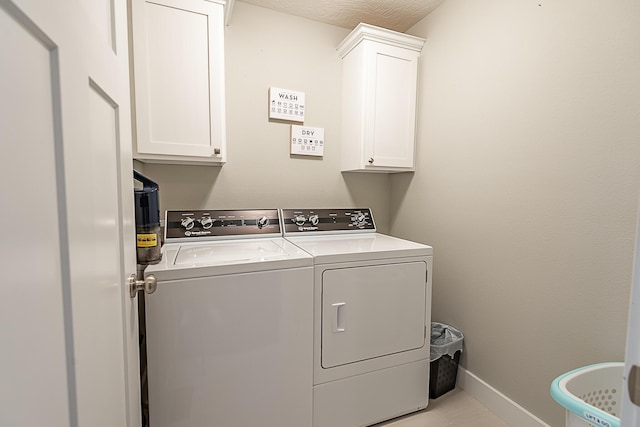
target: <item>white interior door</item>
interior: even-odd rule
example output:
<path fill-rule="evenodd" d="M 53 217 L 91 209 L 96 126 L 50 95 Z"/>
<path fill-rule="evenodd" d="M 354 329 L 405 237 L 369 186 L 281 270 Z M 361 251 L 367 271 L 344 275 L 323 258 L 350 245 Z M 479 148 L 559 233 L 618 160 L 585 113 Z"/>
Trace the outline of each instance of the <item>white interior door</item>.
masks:
<path fill-rule="evenodd" d="M 0 283 L 0 376 L 1 426 L 131 426 L 140 425 L 136 301 L 128 298 L 124 283 L 126 274 L 135 272 L 135 245 L 133 223 L 126 2 L 122 0 L 62 0 L 51 2 L 36 0 L 0 0 L 0 139 L 3 151 L 0 183 L 2 202 L 0 217 L 4 228 L 0 246 L 0 264 L 4 278 Z"/>

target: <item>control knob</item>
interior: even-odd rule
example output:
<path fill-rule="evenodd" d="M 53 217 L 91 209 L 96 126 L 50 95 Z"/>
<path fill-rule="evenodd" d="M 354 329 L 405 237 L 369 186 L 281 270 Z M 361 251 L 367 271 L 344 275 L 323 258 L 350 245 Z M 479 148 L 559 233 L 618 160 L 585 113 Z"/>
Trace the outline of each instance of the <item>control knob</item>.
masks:
<path fill-rule="evenodd" d="M 263 216 L 257 220 L 257 225 L 259 229 L 261 229 L 269 224 L 269 219 L 265 216 Z"/>
<path fill-rule="evenodd" d="M 352 222 L 358 227 L 364 227 L 366 224 L 366 216 L 362 213 L 357 213 L 351 217 Z"/>
<path fill-rule="evenodd" d="M 190 217 L 186 217 L 181 220 L 181 224 L 186 230 L 190 230 L 194 227 L 195 223 L 194 219 Z"/>
<path fill-rule="evenodd" d="M 309 220 L 313 226 L 317 226 L 319 222 L 319 216 L 317 215 L 311 215 L 309 218 Z"/>
<path fill-rule="evenodd" d="M 306 222 L 306 219 L 304 215 L 296 215 L 292 220 L 296 225 L 301 226 Z"/>
<path fill-rule="evenodd" d="M 206 216 L 202 218 L 201 218 L 200 222 L 202 226 L 204 229 L 208 229 L 212 227 L 214 223 L 214 221 L 211 217 L 207 216 Z"/>

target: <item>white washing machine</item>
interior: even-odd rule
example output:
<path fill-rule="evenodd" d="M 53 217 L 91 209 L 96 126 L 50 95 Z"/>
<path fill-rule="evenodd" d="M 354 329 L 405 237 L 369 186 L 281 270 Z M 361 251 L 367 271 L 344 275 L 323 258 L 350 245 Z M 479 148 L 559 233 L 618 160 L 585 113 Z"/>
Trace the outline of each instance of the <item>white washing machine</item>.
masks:
<path fill-rule="evenodd" d="M 284 209 L 282 213 L 284 236 L 314 257 L 314 310 L 313 427 L 351 427 L 366 426 L 425 408 L 428 404 L 430 321 L 431 306 L 432 247 L 377 233 L 371 211 L 367 209 Z"/>
<path fill-rule="evenodd" d="M 311 256 L 283 238 L 278 210 L 218 211 L 170 211 L 166 213 L 165 243 L 161 263 L 148 267 L 145 274 L 154 274 L 159 282 L 156 292 L 146 297 L 146 323 L 149 423 L 153 427 L 200 427 L 204 426 L 245 427 L 251 426 L 304 427 L 312 424 L 313 274 Z"/>

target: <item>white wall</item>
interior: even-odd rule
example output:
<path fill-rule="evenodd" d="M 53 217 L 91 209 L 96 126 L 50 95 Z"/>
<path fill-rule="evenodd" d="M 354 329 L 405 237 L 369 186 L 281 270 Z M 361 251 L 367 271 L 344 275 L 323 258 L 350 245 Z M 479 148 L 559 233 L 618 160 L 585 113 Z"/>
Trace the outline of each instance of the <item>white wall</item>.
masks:
<path fill-rule="evenodd" d="M 466 335 L 462 365 L 553 426 L 563 426 L 562 409 L 549 398 L 549 385 L 556 375 L 589 363 L 623 359 L 640 171 L 640 3 L 634 0 L 590 1 L 449 0 L 408 32 L 427 39 L 420 63 L 417 166 L 415 174 L 391 177 L 391 233 L 434 245 L 434 319 L 456 326 Z"/>
<path fill-rule="evenodd" d="M 222 168 L 202 166 L 143 165 L 144 172 L 160 183 L 160 209 L 319 207 L 372 207 L 380 231 L 388 231 L 389 191 L 389 178 L 385 175 L 357 174 L 340 174 L 341 78 L 341 60 L 336 49 L 349 30 L 277 12 L 236 1 L 230 25 L 225 30 L 227 132 L 228 162 Z M 289 153 L 290 125 L 268 121 L 268 90 L 272 86 L 306 92 L 306 126 L 325 127 L 326 152 L 323 158 L 292 157 Z"/>

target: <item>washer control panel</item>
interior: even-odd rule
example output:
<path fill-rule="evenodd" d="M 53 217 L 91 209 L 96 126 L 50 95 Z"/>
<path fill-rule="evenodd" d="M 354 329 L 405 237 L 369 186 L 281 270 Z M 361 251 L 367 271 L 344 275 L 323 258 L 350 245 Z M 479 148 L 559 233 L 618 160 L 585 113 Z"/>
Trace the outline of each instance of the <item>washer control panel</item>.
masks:
<path fill-rule="evenodd" d="M 194 240 L 207 238 L 240 236 L 251 237 L 259 237 L 265 235 L 281 235 L 280 220 L 278 209 L 257 209 L 255 210 L 202 210 L 180 211 L 166 211 L 165 220 L 165 240 L 178 239 Z"/>
<path fill-rule="evenodd" d="M 354 208 L 352 209 L 282 209 L 282 216 L 284 231 L 284 235 L 297 235 L 302 233 L 315 232 L 334 232 L 334 233 L 362 231 L 376 231 L 372 213 L 370 208 Z"/>

